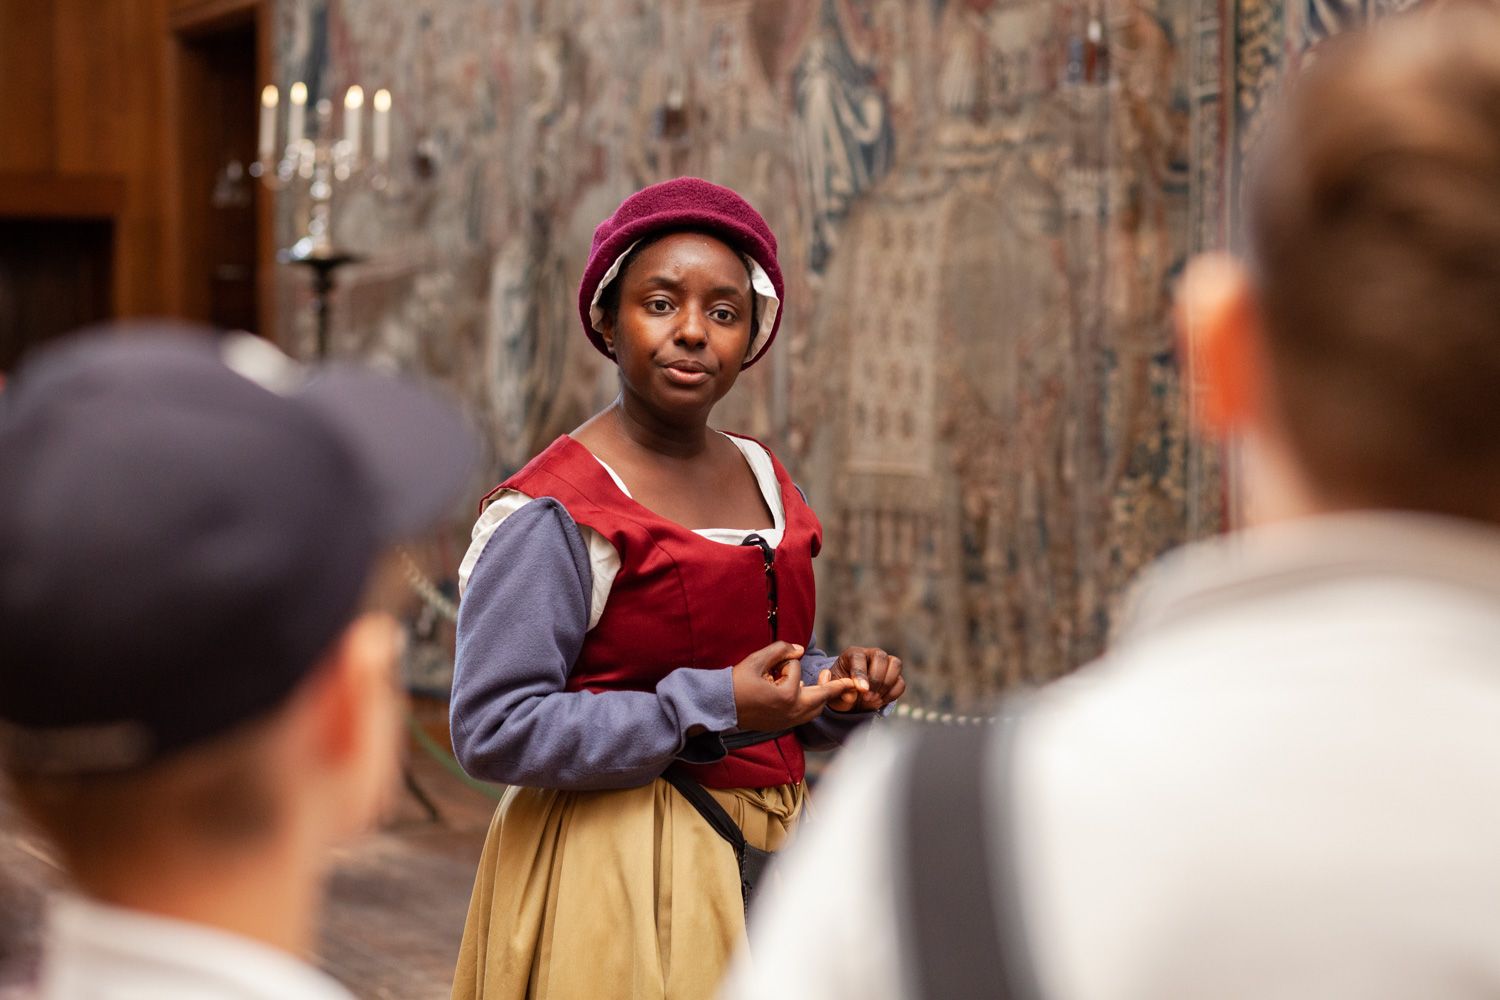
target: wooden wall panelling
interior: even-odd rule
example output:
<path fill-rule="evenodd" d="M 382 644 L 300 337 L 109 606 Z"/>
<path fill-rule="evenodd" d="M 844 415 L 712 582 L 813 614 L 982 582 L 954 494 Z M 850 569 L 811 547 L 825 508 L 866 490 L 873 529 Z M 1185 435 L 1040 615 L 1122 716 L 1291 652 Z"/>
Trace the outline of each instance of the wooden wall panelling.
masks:
<path fill-rule="evenodd" d="M 14 173 L 0 172 L 0 217 L 44 218 L 113 219 L 123 210 L 125 199 L 125 183 L 118 174 L 101 174 L 60 175 L 53 173 Z"/>
<path fill-rule="evenodd" d="M 112 173 L 124 178 L 124 202 L 116 221 L 114 302 L 117 314 L 124 316 L 158 314 L 166 310 L 162 279 L 160 90 L 162 53 L 162 0 L 54 0 L 55 32 L 54 54 L 57 132 L 56 170 L 63 175 Z"/>
<path fill-rule="evenodd" d="M 203 204 L 206 186 L 218 169 L 216 140 L 203 120 L 216 98 L 216 80 L 212 69 L 213 49 L 226 32 L 254 31 L 255 91 L 246 98 L 245 115 L 254 115 L 254 94 L 271 79 L 270 9 L 262 0 L 169 0 L 165 68 L 165 131 L 170 167 L 164 180 L 164 214 L 166 221 L 166 283 L 168 300 L 175 313 L 207 321 L 212 311 L 207 277 L 200 272 L 213 237 L 209 214 Z M 260 183 L 246 178 L 255 207 L 257 331 L 275 339 L 273 322 L 274 282 L 273 198 Z"/>
<path fill-rule="evenodd" d="M 115 222 L 112 302 L 115 315 L 194 315 L 179 279 L 186 246 L 174 231 L 181 185 L 177 176 L 176 57 L 179 39 L 230 20 L 256 25 L 257 87 L 272 78 L 269 3 L 262 0 L 0 0 L 0 216 L 110 218 Z M 259 288 L 263 316 L 271 316 L 272 208 L 270 195 L 257 189 Z"/>
<path fill-rule="evenodd" d="M 207 289 L 197 272 L 201 266 L 207 243 L 206 214 L 197 204 L 198 196 L 206 186 L 205 173 L 210 169 L 199 154 L 202 150 L 195 133 L 203 108 L 197 100 L 183 96 L 201 94 L 207 75 L 202 58 L 174 27 L 169 43 L 166 86 L 166 127 L 170 166 L 164 189 L 168 265 L 165 276 L 172 312 L 206 322 L 208 310 Z"/>
<path fill-rule="evenodd" d="M 0 138 L 0 171 L 39 173 L 54 170 L 56 123 L 54 104 L 54 10 L 52 4 L 30 0 L 0 0 Z"/>
<path fill-rule="evenodd" d="M 108 318 L 112 313 L 113 225 L 110 219 L 0 217 L 0 374 L 10 370 L 24 353 L 56 335 Z"/>

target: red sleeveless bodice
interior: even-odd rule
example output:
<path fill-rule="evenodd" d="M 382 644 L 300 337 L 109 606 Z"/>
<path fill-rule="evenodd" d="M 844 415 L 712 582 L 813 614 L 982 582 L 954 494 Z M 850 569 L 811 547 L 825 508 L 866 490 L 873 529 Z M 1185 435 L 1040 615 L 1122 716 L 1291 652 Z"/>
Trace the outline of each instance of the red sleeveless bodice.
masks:
<path fill-rule="evenodd" d="M 569 691 L 654 690 L 658 682 L 677 668 L 718 669 L 730 666 L 773 641 L 766 565 L 762 550 L 754 545 L 734 546 L 712 541 L 661 517 L 625 495 L 588 450 L 565 434 L 497 489 L 514 489 L 535 498 L 552 497 L 564 505 L 576 523 L 597 530 L 618 551 L 622 563 L 599 623 L 588 634 L 568 679 Z M 816 609 L 812 561 L 821 547 L 821 525 L 778 461 L 772 456 L 785 513 L 785 531 L 772 565 L 776 580 L 776 626 L 779 638 L 805 644 L 811 636 Z M 711 788 L 763 787 L 802 780 L 804 769 L 803 749 L 794 734 L 736 751 L 715 764 L 686 766 L 697 780 Z"/>

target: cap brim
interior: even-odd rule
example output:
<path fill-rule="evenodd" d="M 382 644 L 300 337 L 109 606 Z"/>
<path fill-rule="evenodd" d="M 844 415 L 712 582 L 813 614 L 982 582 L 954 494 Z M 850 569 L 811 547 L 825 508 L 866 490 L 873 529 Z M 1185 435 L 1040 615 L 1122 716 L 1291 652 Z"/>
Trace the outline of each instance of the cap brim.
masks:
<path fill-rule="evenodd" d="M 317 372 L 296 396 L 329 421 L 361 463 L 376 493 L 376 528 L 385 542 L 411 537 L 429 528 L 444 514 L 474 473 L 478 451 L 476 434 L 452 405 L 417 385 L 350 368 L 330 367 Z"/>

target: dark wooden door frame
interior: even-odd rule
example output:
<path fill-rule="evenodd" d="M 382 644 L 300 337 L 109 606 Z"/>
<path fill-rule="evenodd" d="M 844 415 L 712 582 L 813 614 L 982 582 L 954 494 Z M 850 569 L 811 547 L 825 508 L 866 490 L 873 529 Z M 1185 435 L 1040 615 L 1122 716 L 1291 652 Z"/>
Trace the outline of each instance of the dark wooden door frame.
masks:
<path fill-rule="evenodd" d="M 273 81 L 272 0 L 199 0 L 173 9 L 167 16 L 167 56 L 164 77 L 166 114 L 164 124 L 168 152 L 163 203 L 166 223 L 164 237 L 166 289 L 169 310 L 178 316 L 186 312 L 187 301 L 185 275 L 188 264 L 182 209 L 183 188 L 181 136 L 181 78 L 184 47 L 197 37 L 240 26 L 254 25 L 256 44 L 256 91 Z M 276 319 L 274 196 L 255 180 L 257 245 L 257 298 L 262 336 L 279 341 Z"/>

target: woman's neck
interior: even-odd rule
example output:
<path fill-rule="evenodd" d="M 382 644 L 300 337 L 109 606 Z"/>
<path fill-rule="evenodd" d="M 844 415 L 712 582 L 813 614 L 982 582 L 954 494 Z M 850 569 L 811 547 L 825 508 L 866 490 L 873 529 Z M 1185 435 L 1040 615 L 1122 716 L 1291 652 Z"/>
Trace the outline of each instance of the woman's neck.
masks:
<path fill-rule="evenodd" d="M 652 453 L 676 459 L 691 459 L 704 453 L 708 449 L 709 433 L 706 413 L 698 420 L 685 424 L 666 421 L 626 393 L 622 393 L 608 411 L 617 430 L 629 443 Z"/>

